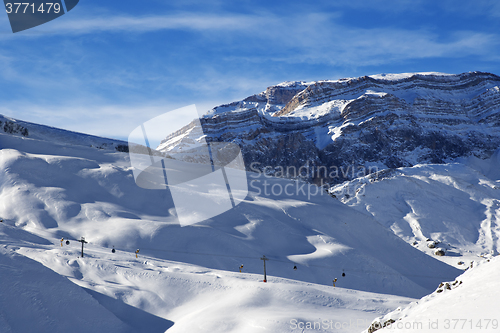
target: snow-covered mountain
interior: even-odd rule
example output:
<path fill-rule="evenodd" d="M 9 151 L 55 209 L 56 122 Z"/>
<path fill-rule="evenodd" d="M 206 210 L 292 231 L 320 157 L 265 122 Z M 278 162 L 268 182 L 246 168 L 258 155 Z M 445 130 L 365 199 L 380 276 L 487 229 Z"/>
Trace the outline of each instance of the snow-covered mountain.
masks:
<path fill-rule="evenodd" d="M 307 181 L 330 181 L 329 191 L 301 180 L 268 177 L 248 171 L 249 194 L 237 207 L 202 223 L 185 227 L 179 225 L 169 190 L 150 190 L 137 187 L 125 142 L 56 129 L 0 116 L 0 260 L 0 332 L 165 332 L 308 332 L 313 332 L 360 332 L 381 323 L 433 322 L 437 319 L 489 319 L 499 285 L 497 273 L 500 229 L 496 216 L 500 216 L 498 132 L 499 77 L 478 72 L 455 75 L 432 73 L 376 76 L 332 81 L 282 83 L 245 100 L 214 108 L 201 121 L 203 131 L 190 123 L 159 146 L 166 153 L 178 147 L 188 147 L 204 134 L 211 141 L 232 141 L 240 144 L 247 166 L 276 174 L 277 166 L 297 168 L 306 164 L 343 168 L 338 177 L 303 177 Z M 377 172 L 356 178 L 346 168 L 375 166 Z M 262 283 L 263 255 L 267 256 L 268 283 Z M 85 257 L 80 257 L 82 235 L 86 238 Z M 442 316 L 443 308 L 454 306 L 449 318 Z M 435 255 L 440 248 L 445 256 Z"/>
<path fill-rule="evenodd" d="M 367 327 L 374 317 L 384 315 L 397 306 L 402 306 L 433 291 L 440 282 L 454 279 L 460 271 L 425 254 L 401 240 L 367 214 L 358 212 L 314 186 L 286 179 L 259 178 L 249 173 L 250 192 L 246 199 L 234 209 L 198 225 L 180 228 L 168 191 L 141 189 L 135 184 L 128 154 L 84 145 L 63 144 L 49 135 L 43 140 L 0 132 L 0 213 L 1 265 L 0 279 L 7 288 L 2 291 L 2 298 L 16 304 L 0 304 L 0 328 L 6 332 L 54 332 L 77 326 L 79 331 L 161 332 L 212 331 L 217 327 L 218 332 L 290 332 L 292 326 L 321 319 L 332 323 L 347 324 L 340 332 L 358 332 Z M 273 186 L 296 186 L 305 190 L 292 195 L 265 193 L 266 181 Z M 262 254 L 270 259 L 267 263 L 268 285 L 262 285 Z M 85 257 L 80 259 L 81 244 L 77 241 L 83 235 L 89 243 L 85 247 Z M 37 261 L 59 274 L 53 273 L 30 259 Z M 133 253 L 140 248 L 139 258 Z M 237 272 L 242 263 L 243 273 Z M 336 288 L 331 284 L 336 277 Z"/>
<path fill-rule="evenodd" d="M 367 214 L 360 213 L 336 200 L 315 186 L 284 179 L 269 179 L 248 175 L 250 193 L 244 201 L 233 209 L 196 226 L 183 228 L 179 226 L 172 199 L 167 190 L 148 190 L 140 188 L 135 184 L 127 154 L 80 146 L 68 147 L 49 142 L 4 135 L 1 140 L 5 148 L 0 151 L 1 188 L 0 201 L 0 215 L 6 224 L 34 232 L 41 230 L 55 237 L 77 239 L 84 235 L 92 244 L 131 251 L 141 247 L 141 252 L 161 258 L 175 260 L 217 269 L 234 270 L 243 262 L 246 272 L 258 273 L 262 271 L 261 255 L 265 255 L 276 261 L 269 265 L 269 274 L 308 282 L 330 285 L 333 279 L 345 273 L 348 277 L 338 284 L 352 289 L 414 297 L 422 296 L 433 290 L 438 282 L 456 275 L 458 271 L 415 249 L 398 238 Z M 283 187 L 290 185 L 298 189 L 291 194 L 267 192 L 269 185 Z M 213 253 L 214 257 L 194 255 L 188 253 Z M 431 267 L 434 273 L 421 275 L 421 271 Z M 231 256 L 220 256 L 227 253 Z"/>
<path fill-rule="evenodd" d="M 247 168 L 280 175 L 285 168 L 285 176 L 299 176 L 297 171 L 301 166 L 310 165 L 310 170 L 300 175 L 310 181 L 334 184 L 357 177 L 360 172 L 367 174 L 376 169 L 394 168 L 422 163 L 444 163 L 463 156 L 489 157 L 500 145 L 500 77 L 489 73 L 471 72 L 455 75 L 436 73 L 427 73 L 365 76 L 358 78 L 309 82 L 286 82 L 269 88 L 264 92 L 230 104 L 215 107 L 202 119 L 201 124 L 208 141 L 230 141 L 238 143 L 241 147 Z M 174 147 L 196 139 L 200 132 L 188 126 L 179 133 L 180 140 L 170 140 L 171 145 L 160 145 L 160 150 L 171 151 Z M 316 171 L 325 166 L 336 168 L 336 172 Z"/>

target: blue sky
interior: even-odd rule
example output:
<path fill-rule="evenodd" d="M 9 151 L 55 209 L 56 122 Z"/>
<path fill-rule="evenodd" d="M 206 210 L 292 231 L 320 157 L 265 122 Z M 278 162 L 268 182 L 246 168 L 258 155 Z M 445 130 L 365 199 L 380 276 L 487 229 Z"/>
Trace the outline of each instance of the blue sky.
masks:
<path fill-rule="evenodd" d="M 67 14 L 51 22 L 13 35 L 6 14 L 0 17 L 0 113 L 15 118 L 98 135 L 124 139 L 137 126 L 151 118 L 173 109 L 192 104 L 203 110 L 246 97 L 283 81 L 333 79 L 382 73 L 433 71 L 456 73 L 471 71 L 484 71 L 500 74 L 500 1 L 408 1 L 404 0 L 274 1 L 120 0 L 80 0 L 80 4 Z"/>

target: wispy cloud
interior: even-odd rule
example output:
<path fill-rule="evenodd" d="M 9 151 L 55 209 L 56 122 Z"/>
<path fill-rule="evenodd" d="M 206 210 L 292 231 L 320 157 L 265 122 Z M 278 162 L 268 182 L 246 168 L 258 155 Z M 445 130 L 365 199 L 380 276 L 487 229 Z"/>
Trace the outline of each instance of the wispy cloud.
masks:
<path fill-rule="evenodd" d="M 68 104 L 59 106 L 18 102 L 5 105 L 0 107 L 0 114 L 27 121 L 99 136 L 117 138 L 117 139 L 126 140 L 129 133 L 142 123 L 157 116 L 186 105 L 170 105 L 164 102 L 162 105 L 129 105 L 111 104 L 89 105 L 91 104 L 76 106 L 73 104 Z"/>
<path fill-rule="evenodd" d="M 242 47 L 244 51 L 253 49 L 251 57 L 264 57 L 269 60 L 299 63 L 310 62 L 316 63 L 323 62 L 336 65 L 349 65 L 364 66 L 400 60 L 436 57 L 476 55 L 480 56 L 486 54 L 492 47 L 500 45 L 500 35 L 474 31 L 444 32 L 427 29 L 374 28 L 370 29 L 344 25 L 335 22 L 340 13 L 314 13 L 287 15 L 261 14 L 226 14 L 178 13 L 174 15 L 156 15 L 139 17 L 125 16 L 114 16 L 90 18 L 80 18 L 54 23 L 42 31 L 65 35 L 84 35 L 99 32 L 124 33 L 143 33 L 166 30 L 179 30 L 199 32 L 209 38 L 226 41 L 223 45 L 227 53 L 234 58 L 237 52 L 230 52 Z M 248 52 L 240 56 L 248 58 Z"/>
<path fill-rule="evenodd" d="M 236 31 L 249 29 L 254 23 L 259 21 L 259 17 L 244 15 L 221 15 L 205 14 L 180 13 L 173 15 L 153 15 L 134 17 L 136 16 L 108 16 L 68 19 L 61 22 L 55 22 L 48 27 L 44 27 L 39 31 L 50 32 L 57 34 L 91 34 L 97 32 L 148 32 L 162 30 L 189 30 L 208 31 L 217 30 Z"/>
<path fill-rule="evenodd" d="M 495 18 L 500 17 L 500 2 L 496 0 L 476 0 L 472 2 L 470 1 L 462 1 L 458 2 L 458 4 L 456 0 L 443 0 L 435 3 L 439 5 L 440 9 L 445 12 L 455 13 L 459 13 L 465 17 L 488 17 Z"/>

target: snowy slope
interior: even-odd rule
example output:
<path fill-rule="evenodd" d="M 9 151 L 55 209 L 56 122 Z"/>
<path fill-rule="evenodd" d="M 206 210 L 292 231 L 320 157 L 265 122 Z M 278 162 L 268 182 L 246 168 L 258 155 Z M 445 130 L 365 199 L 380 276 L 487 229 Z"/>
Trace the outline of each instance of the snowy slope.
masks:
<path fill-rule="evenodd" d="M 127 147 L 127 142 L 84 134 L 52 127 L 28 122 L 7 117 L 0 114 L 0 133 L 4 132 L 8 134 L 40 140 L 48 141 L 56 143 L 58 142 L 65 145 L 78 145 L 107 150 L 115 150 L 126 151 Z M 2 148 L 1 141 L 0 142 L 0 149 Z"/>
<path fill-rule="evenodd" d="M 343 288 L 336 288 L 273 277 L 267 284 L 261 282 L 261 275 L 216 270 L 189 264 L 140 256 L 136 260 L 133 254 L 119 251 L 113 255 L 108 251 L 99 247 L 90 245 L 86 251 L 86 258 L 77 258 L 77 251 L 64 247 L 21 248 L 19 252 L 42 263 L 87 290 L 103 305 L 120 317 L 121 311 L 118 301 L 142 309 L 160 318 L 166 318 L 174 324 L 167 332 L 291 332 L 294 319 L 304 322 L 313 321 L 340 323 L 346 326 L 338 332 L 358 332 L 367 327 L 376 315 L 383 315 L 393 308 L 405 305 L 414 300 L 401 297 L 362 292 Z M 158 333 L 169 327 L 168 322 L 159 323 L 156 327 L 151 327 L 147 332 Z M 133 324 L 134 314 L 130 314 L 128 321 Z M 110 299 L 117 299 L 116 303 L 111 303 Z M 329 328 L 319 332 L 330 332 Z M 148 322 L 140 324 L 148 326 Z"/>
<path fill-rule="evenodd" d="M 322 82 L 287 82 L 241 101 L 217 107 L 202 122 L 214 140 L 236 141 L 253 154 L 245 157 L 287 165 L 306 161 L 343 164 L 336 156 L 343 154 L 355 165 L 398 166 L 398 148 L 402 148 L 409 164 L 436 159 L 438 164 L 423 164 L 410 168 L 391 169 L 332 187 L 332 197 L 318 187 L 300 181 L 272 178 L 248 173 L 250 194 L 234 209 L 197 225 L 180 227 L 169 191 L 140 189 L 135 183 L 128 154 L 117 152 L 120 142 L 51 128 L 0 117 L 0 206 L 1 282 L 9 287 L 1 292 L 8 302 L 0 304 L 0 331 L 26 332 L 24 324 L 40 326 L 40 331 L 67 331 L 67 327 L 85 324 L 94 332 L 110 332 L 109 325 L 121 332 L 215 332 L 307 332 L 292 323 L 322 323 L 321 328 L 309 331 L 361 332 L 375 317 L 400 318 L 388 312 L 436 290 L 441 281 L 453 281 L 470 262 L 481 256 L 491 258 L 499 253 L 499 154 L 483 159 L 499 146 L 495 142 L 499 77 L 485 73 L 467 73 L 459 75 L 427 74 L 378 76 Z M 405 312 L 409 318 L 437 319 L 435 315 L 412 304 Z M 476 309 L 486 314 L 493 301 L 477 296 Z M 428 246 L 430 240 L 438 241 L 447 254 L 438 258 Z M 262 254 L 270 259 L 267 263 L 268 284 L 262 283 Z M 81 302 L 53 297 L 59 293 L 75 295 Z M 81 235 L 86 238 L 85 258 L 79 258 Z M 186 139 L 203 134 L 199 129 L 180 134 Z M 352 142 L 365 150 L 353 160 Z M 19 315 L 19 307 L 9 308 L 9 303 L 26 307 L 25 314 Z M 493 286 L 494 274 L 482 281 Z M 467 293 L 484 294 L 483 289 L 470 289 Z M 68 311 L 86 313 L 80 317 L 68 315 Z M 401 139 L 401 147 L 388 144 Z M 90 327 L 88 317 L 98 318 Z M 467 307 L 457 306 L 457 315 Z M 341 327 L 326 327 L 325 321 Z M 374 150 L 385 156 L 370 155 Z M 62 237 L 71 244 L 59 243 Z M 133 253 L 140 248 L 139 258 Z"/>
<path fill-rule="evenodd" d="M 9 225 L 21 227 L 36 233 L 75 239 L 84 236 L 93 244 L 132 251 L 140 247 L 142 252 L 157 257 L 195 264 L 217 269 L 234 270 L 243 262 L 246 272 L 260 273 L 262 269 L 261 255 L 266 255 L 273 261 L 268 264 L 270 275 L 329 285 L 335 277 L 340 278 L 339 285 L 352 289 L 414 297 L 420 297 L 433 290 L 439 281 L 455 277 L 460 272 L 411 247 L 375 221 L 367 214 L 360 213 L 340 203 L 313 186 L 288 180 L 249 177 L 250 192 L 245 201 L 234 209 L 198 225 L 182 228 L 178 224 L 168 191 L 140 189 L 135 185 L 127 154 L 106 152 L 84 147 L 59 147 L 43 141 L 32 141 L 28 152 L 12 149 L 27 143 L 26 139 L 9 136 L 2 142 L 13 148 L 0 151 L 0 168 L 3 174 L 0 198 L 0 214 Z M 264 193 L 272 188 L 297 189 L 293 195 Z M 295 264 L 298 268 L 297 272 L 292 269 Z"/>
<path fill-rule="evenodd" d="M 500 214 L 500 178 L 498 178 L 498 153 L 490 159 L 484 160 L 473 158 L 461 161 L 464 163 L 452 163 L 440 165 L 420 165 L 410 168 L 401 168 L 376 175 L 372 175 L 332 187 L 330 191 L 341 201 L 357 210 L 371 214 L 378 222 L 390 229 L 397 235 L 410 244 L 433 257 L 437 247 L 447 250 L 446 256 L 439 258 L 451 265 L 462 268 L 480 256 L 487 257 L 498 255 L 500 248 L 500 225 L 498 221 Z M 429 239 L 438 242 L 434 249 L 429 248 Z M 458 265 L 461 261 L 466 265 Z"/>
<path fill-rule="evenodd" d="M 79 258 L 77 249 L 59 246 L 57 238 L 53 243 L 15 227 L 0 224 L 0 238 L 2 245 L 0 252 L 1 281 L 0 332 L 89 332 L 140 332 L 147 333 L 174 332 L 290 332 L 293 326 L 308 322 L 321 322 L 325 329 L 319 332 L 329 332 L 332 325 L 345 326 L 338 332 L 358 332 L 369 324 L 376 314 L 385 314 L 392 308 L 408 304 L 412 299 L 323 286 L 276 278 L 263 285 L 260 275 L 213 270 L 197 266 L 142 256 L 135 261 L 133 254 L 119 251 L 113 255 L 106 249 L 89 245 L 84 258 Z M 54 272 L 38 263 L 16 253 L 21 253 L 50 267 Z"/>
<path fill-rule="evenodd" d="M 498 307 L 500 295 L 500 257 L 489 260 L 483 260 L 453 281 L 445 282 L 438 287 L 435 292 L 405 307 L 401 307 L 385 316 L 376 319 L 371 326 L 376 329 L 386 325 L 388 326 L 376 331 L 381 333 L 390 332 L 442 332 L 446 331 L 455 332 L 497 332 L 500 328 L 500 319 L 498 315 Z"/>
<path fill-rule="evenodd" d="M 411 300 L 400 296 L 420 297 L 433 290 L 440 281 L 452 279 L 460 272 L 409 246 L 366 214 L 360 213 L 338 202 L 314 187 L 288 180 L 251 178 L 250 195 L 237 208 L 199 225 L 181 228 L 176 219 L 168 192 L 140 189 L 135 185 L 127 154 L 79 146 L 69 146 L 17 136 L 0 134 L 3 148 L 0 152 L 0 216 L 4 221 L 2 225 L 8 236 L 2 241 L 11 258 L 16 252 L 38 261 L 81 286 L 108 311 L 95 310 L 113 319 L 108 321 L 136 330 L 146 320 L 157 331 L 174 323 L 170 330 L 182 332 L 196 330 L 227 332 L 290 331 L 291 321 L 304 322 L 323 320 L 350 324 L 340 331 L 359 332 L 375 317 L 383 315 L 396 306 L 407 304 Z M 271 186 L 299 186 L 306 192 L 289 196 L 264 194 L 267 180 Z M 88 240 L 87 257 L 78 259 L 80 245 L 77 241 L 82 235 Z M 259 258 L 264 254 L 271 260 L 267 262 L 268 284 L 262 284 L 262 262 Z M 58 321 L 58 315 L 52 312 L 54 299 L 49 298 L 43 306 L 52 321 Z M 52 285 L 57 292 L 69 288 L 56 277 Z M 27 277 L 20 280 L 19 289 L 33 289 Z M 35 306 L 32 324 L 42 321 Z M 59 246 L 60 237 L 71 240 L 70 245 Z M 66 322 L 77 324 L 79 319 L 69 316 Z M 10 312 L 2 309 L 4 318 L 13 318 Z M 338 279 L 335 290 L 331 285 L 333 277 Z M 240 264 L 244 264 L 243 273 L 236 273 Z M 118 251 L 114 256 L 110 251 L 112 244 Z M 20 271 L 21 276 L 34 276 L 29 272 Z M 139 258 L 135 259 L 134 250 L 140 248 Z M 97 326 L 95 332 L 107 331 Z"/>
<path fill-rule="evenodd" d="M 25 231 L 0 224 L 0 301 L 0 332 L 5 333 L 31 332 L 44 333 L 63 332 L 67 331 L 76 332 L 103 332 L 130 333 L 135 332 L 131 327 L 120 320 L 112 313 L 103 307 L 85 291 L 58 274 L 37 262 L 15 253 L 11 247 L 20 248 L 24 246 L 42 246 L 50 243 Z"/>

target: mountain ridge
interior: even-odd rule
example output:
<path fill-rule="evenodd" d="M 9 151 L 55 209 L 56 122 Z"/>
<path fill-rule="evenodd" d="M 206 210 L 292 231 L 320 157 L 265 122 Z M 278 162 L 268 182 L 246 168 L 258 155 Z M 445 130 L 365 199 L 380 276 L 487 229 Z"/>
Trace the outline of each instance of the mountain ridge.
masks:
<path fill-rule="evenodd" d="M 102 137 L 58 128 L 46 125 L 37 124 L 8 117 L 0 114 L 0 134 L 2 131 L 7 134 L 21 136 L 26 138 L 38 140 L 58 142 L 71 145 L 96 147 L 97 149 L 110 150 L 114 150 L 124 152 L 128 152 L 128 143 L 124 141 L 120 140 Z"/>
<path fill-rule="evenodd" d="M 84 294 L 91 310 L 107 317 L 95 323 L 115 324 L 114 328 L 127 330 L 129 321 L 147 330 L 152 318 L 138 319 L 138 311 L 108 312 L 106 305 L 123 302 L 161 317 L 161 327 L 173 331 L 193 331 L 202 326 L 224 332 L 254 331 L 257 326 L 276 332 L 289 332 L 292 315 L 310 323 L 320 316 L 344 322 L 377 316 L 383 322 L 400 319 L 400 312 L 414 317 L 421 311 L 414 305 L 399 311 L 412 300 L 391 295 L 419 297 L 434 290 L 440 281 L 452 281 L 466 267 L 473 267 L 483 254 L 490 258 L 498 253 L 498 237 L 494 234 L 487 247 L 473 249 L 457 243 L 443 234 L 459 227 L 467 237 L 498 231 L 496 217 L 500 201 L 498 192 L 498 156 L 488 161 L 472 157 L 468 163 L 475 169 L 448 164 L 386 171 L 373 184 L 368 177 L 356 179 L 366 187 L 337 201 L 316 187 L 300 182 L 248 174 L 250 192 L 242 204 L 199 225 L 181 228 L 178 224 L 173 203 L 167 191 L 147 190 L 136 186 L 128 157 L 111 146 L 103 149 L 90 148 L 90 141 L 74 139 L 78 144 L 63 141 L 52 132 L 30 137 L 35 127 L 26 127 L 29 137 L 23 136 L 22 125 L 11 133 L 0 132 L 0 216 L 4 221 L 0 226 L 3 247 L 0 258 L 16 274 L 43 269 L 36 261 L 62 276 L 52 280 L 53 272 L 43 272 L 55 292 L 46 291 L 38 279 L 22 279 L 14 284 L 20 288 L 5 291 L 13 302 L 27 301 L 27 313 L 41 314 L 27 322 L 42 332 L 54 331 L 52 325 L 41 325 L 49 317 L 58 319 L 62 303 L 71 314 L 82 309 L 81 302 L 60 303 L 58 289 L 66 297 L 70 293 Z M 218 132 L 221 140 L 230 140 L 250 116 L 255 121 L 252 128 L 245 127 L 247 137 L 240 141 L 245 152 L 260 143 L 264 153 L 275 151 L 281 155 L 267 155 L 268 160 L 291 157 L 283 162 L 301 163 L 300 158 L 312 160 L 318 147 L 329 147 L 314 139 L 332 139 L 327 135 L 312 136 L 320 130 L 314 117 L 273 117 L 256 109 L 217 114 L 202 119 L 202 126 L 212 125 L 212 140 Z M 440 300 L 422 319 L 441 318 L 434 312 L 453 302 L 465 311 L 474 307 L 478 316 L 493 308 L 496 293 L 484 293 L 498 284 L 494 278 L 472 270 L 472 278 L 465 277 L 460 289 L 437 292 L 425 301 Z M 347 140 L 364 122 L 370 125 L 372 114 L 379 118 L 376 124 L 401 118 L 402 110 L 378 114 L 377 103 L 386 100 L 403 103 L 381 91 L 373 91 L 355 102 L 346 112 L 366 120 L 334 128 L 333 137 Z M 448 200 L 449 214 L 445 230 L 428 218 L 443 209 L 432 207 L 427 201 L 417 202 L 416 197 L 439 203 L 434 197 L 427 198 L 426 192 Z M 434 240 L 448 251 L 445 257 L 434 256 L 426 242 Z M 397 181 L 405 193 L 396 188 L 393 200 L 377 196 Z M 303 185 L 317 195 L 287 194 L 286 188 Z M 404 222 L 421 229 L 422 235 L 414 245 L 411 230 L 406 233 Z M 263 253 L 268 257 L 268 283 L 261 283 Z M 76 240 L 86 236 L 85 257 L 80 259 L 80 245 Z M 265 194 L 266 180 L 270 188 L 285 188 L 285 192 Z M 73 325 L 79 321 L 75 314 L 58 323 Z M 490 297 L 470 300 L 470 289 Z M 12 260 L 23 254 L 24 271 Z M 304 83 L 285 83 L 283 88 L 298 89 Z M 458 295 L 446 303 L 433 296 Z M 29 302 L 43 294 L 51 294 L 47 301 Z M 291 93 L 270 100 L 280 103 L 288 99 Z M 92 299 L 78 287 L 69 285 L 66 278 L 85 289 Z M 360 112 L 369 105 L 375 105 L 369 113 Z M 372 208 L 382 201 L 382 213 Z M 369 131 L 365 130 L 363 140 L 369 143 Z M 194 134 L 193 127 L 186 125 L 187 134 Z M 387 315 L 388 309 L 399 307 L 397 311 Z M 467 217 L 461 211 L 469 209 L 472 213 Z M 61 237 L 72 241 L 64 246 Z M 495 89 L 486 92 L 496 98 Z M 16 320 L 21 323 L 25 318 L 16 315 Z M 9 328 L 0 319 L 0 327 Z M 12 312 L 7 302 L 3 307 Z"/>
<path fill-rule="evenodd" d="M 500 77 L 494 74 L 479 72 L 471 72 L 454 75 L 437 73 L 365 76 L 360 78 L 311 82 L 289 82 L 270 87 L 265 91 L 242 100 L 213 108 L 200 121 L 206 141 L 227 141 L 237 143 L 241 148 L 248 169 L 253 162 L 256 169 L 260 171 L 292 167 L 296 169 L 309 164 L 312 169 L 324 166 L 343 169 L 346 176 L 373 167 L 380 169 L 406 167 L 422 163 L 444 163 L 460 157 L 473 156 L 488 159 L 500 144 Z M 177 146 L 189 149 L 191 142 L 196 142 L 202 130 L 179 132 L 178 140 L 164 141 L 158 149 L 167 153 Z M 300 177 L 316 184 L 336 184 L 354 178 L 340 175 L 334 177 L 292 174 L 287 176 L 293 178 Z"/>

